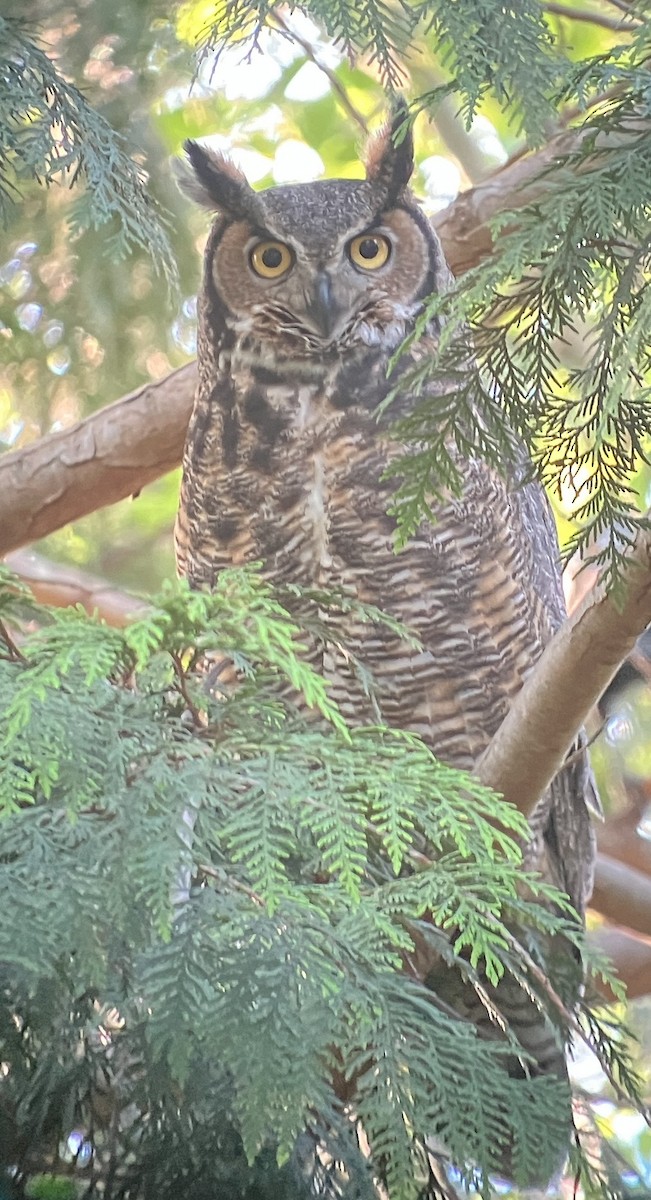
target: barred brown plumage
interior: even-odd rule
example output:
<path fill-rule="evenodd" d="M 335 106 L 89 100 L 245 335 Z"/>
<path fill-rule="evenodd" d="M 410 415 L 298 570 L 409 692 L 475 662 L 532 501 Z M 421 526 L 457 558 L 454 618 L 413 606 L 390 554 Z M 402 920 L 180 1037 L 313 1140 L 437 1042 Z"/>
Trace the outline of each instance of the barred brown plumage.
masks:
<path fill-rule="evenodd" d="M 413 163 L 410 136 L 393 141 L 401 115 L 380 134 L 368 159 L 367 180 L 319 182 L 253 192 L 232 165 L 195 143 L 186 144 L 193 172 L 187 191 L 218 214 L 206 248 L 199 331 L 199 387 L 187 438 L 176 538 L 179 569 L 194 587 L 209 586 L 226 566 L 261 560 L 269 580 L 322 589 L 335 587 L 384 610 L 414 631 L 422 648 L 408 644 L 390 628 L 347 616 L 344 638 L 372 674 L 384 722 L 419 734 L 441 760 L 471 770 L 503 719 L 511 700 L 561 621 L 564 613 L 556 532 L 544 492 L 530 477 L 527 459 L 505 479 L 477 458 L 455 457 L 463 483 L 460 495 L 445 494 L 435 507 L 435 521 L 424 521 L 399 554 L 394 549 L 395 518 L 387 514 L 396 485 L 385 472 L 404 450 L 392 433 L 392 422 L 413 405 L 414 397 L 399 388 L 399 375 L 439 334 L 434 320 L 417 350 L 405 353 L 389 382 L 387 365 L 431 293 L 446 287 L 449 275 L 437 237 L 407 189 Z M 581 915 L 591 888 L 593 842 L 587 807 L 591 786 L 588 768 L 580 756 L 555 779 L 533 816 L 525 861 L 567 892 Z M 495 989 L 473 990 L 443 964 L 428 977 L 428 984 L 487 1037 L 503 1037 L 493 1004 L 543 1073 L 566 1076 L 562 1036 L 512 977 Z M 375 714 L 346 655 L 312 648 L 343 714 L 353 723 L 374 722 Z M 581 968 L 570 962 L 569 994 L 578 994 Z M 377 407 L 397 382 L 397 396 L 380 416 Z M 565 943 L 547 949 L 572 959 Z M 514 1055 L 514 1073 L 524 1070 Z"/>

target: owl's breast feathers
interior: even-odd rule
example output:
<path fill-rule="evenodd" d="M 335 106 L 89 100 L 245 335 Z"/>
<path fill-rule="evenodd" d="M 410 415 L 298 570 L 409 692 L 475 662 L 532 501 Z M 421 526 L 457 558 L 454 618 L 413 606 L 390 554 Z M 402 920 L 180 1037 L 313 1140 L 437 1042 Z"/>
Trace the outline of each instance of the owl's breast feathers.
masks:
<path fill-rule="evenodd" d="M 405 623 L 421 642 L 417 649 L 386 628 L 349 615 L 341 637 L 353 656 L 314 644 L 310 657 L 330 681 L 331 695 L 351 722 L 376 721 L 377 713 L 356 674 L 352 659 L 357 658 L 372 675 L 376 700 L 386 723 L 419 733 L 443 761 L 471 770 L 503 719 L 510 702 L 563 616 L 557 546 L 546 499 L 537 482 L 513 488 L 478 460 L 458 462 L 464 481 L 462 494 L 438 505 L 435 523 L 424 523 L 400 554 L 394 550 L 395 521 L 387 513 L 395 483 L 383 478 L 386 467 L 402 450 L 378 424 L 374 410 L 386 387 L 384 355 L 368 349 L 357 361 L 327 365 L 319 373 L 281 379 L 271 367 L 229 356 L 214 388 L 200 386 L 187 440 L 177 535 L 179 568 L 194 586 L 211 585 L 221 568 L 262 559 L 268 579 L 322 589 L 339 588 Z M 578 780 L 563 773 L 552 785 L 574 838 L 589 839 L 586 819 L 576 812 Z M 579 876 L 569 867 L 559 881 L 583 904 Z"/>

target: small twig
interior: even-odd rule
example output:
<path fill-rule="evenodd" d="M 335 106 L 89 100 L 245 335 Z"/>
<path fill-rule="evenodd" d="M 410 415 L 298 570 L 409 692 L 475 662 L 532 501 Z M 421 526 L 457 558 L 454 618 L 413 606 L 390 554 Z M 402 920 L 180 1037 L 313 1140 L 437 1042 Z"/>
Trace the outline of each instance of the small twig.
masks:
<path fill-rule="evenodd" d="M 205 716 L 197 706 L 190 694 L 187 685 L 187 678 L 179 655 L 175 652 L 170 652 L 170 654 L 178 681 L 179 691 L 189 710 L 196 725 L 204 729 L 207 723 Z"/>
<path fill-rule="evenodd" d="M 311 44 L 287 24 L 276 8 L 271 13 L 275 22 L 288 38 L 300 46 L 308 58 L 328 79 L 333 90 L 337 95 L 348 114 L 367 136 L 369 132 L 368 125 L 359 110 L 354 106 L 341 82 L 332 69 L 319 60 Z"/>
<path fill-rule="evenodd" d="M 584 756 L 586 752 L 597 740 L 605 730 L 607 722 L 603 721 L 593 734 L 581 745 L 566 758 L 560 770 L 563 771 L 569 766 L 580 760 Z"/>
<path fill-rule="evenodd" d="M 538 966 L 521 943 L 508 929 L 504 928 L 501 932 L 511 948 L 522 960 L 527 968 L 545 992 L 567 1024 L 579 1030 L 578 1022 L 575 1016 L 566 1006 L 554 988 L 545 972 Z"/>
<path fill-rule="evenodd" d="M 617 83 L 590 98 L 582 105 L 576 103 L 569 106 L 560 113 L 558 129 L 565 128 L 579 117 L 584 117 L 602 105 L 622 94 L 622 83 Z"/>
<path fill-rule="evenodd" d="M 0 637 L 5 643 L 9 651 L 11 661 L 18 661 L 24 663 L 28 662 L 14 641 L 6 626 L 2 620 L 0 620 Z"/>
<path fill-rule="evenodd" d="M 217 871 L 207 864 L 202 863 L 197 865 L 197 870 L 203 874 L 221 884 L 227 883 L 228 886 L 243 893 L 257 905 L 264 908 L 266 904 L 260 895 L 246 885 L 224 872 Z"/>
<path fill-rule="evenodd" d="M 620 32 L 626 32 L 628 27 L 638 27 L 643 23 L 628 12 L 627 16 L 618 19 L 609 17 L 590 10 L 584 10 L 566 6 L 562 4 L 548 0 L 542 6 L 546 12 L 580 22 L 589 23 L 608 29 Z"/>

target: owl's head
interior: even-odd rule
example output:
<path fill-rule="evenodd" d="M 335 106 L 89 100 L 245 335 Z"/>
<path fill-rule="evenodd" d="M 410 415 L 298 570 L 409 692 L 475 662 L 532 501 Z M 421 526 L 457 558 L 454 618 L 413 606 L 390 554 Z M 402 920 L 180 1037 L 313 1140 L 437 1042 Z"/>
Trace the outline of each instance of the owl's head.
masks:
<path fill-rule="evenodd" d="M 447 271 L 436 235 L 407 189 L 413 168 L 413 143 L 404 108 L 400 108 L 367 149 L 365 180 L 334 180 L 275 187 L 255 193 L 239 170 L 225 157 L 191 140 L 184 143 L 188 161 L 179 172 L 180 187 L 193 199 L 219 215 L 206 248 L 206 282 L 228 323 L 255 343 L 270 343 L 302 356 L 362 346 L 382 345 L 389 351 L 402 341 L 424 299 L 441 285 Z"/>

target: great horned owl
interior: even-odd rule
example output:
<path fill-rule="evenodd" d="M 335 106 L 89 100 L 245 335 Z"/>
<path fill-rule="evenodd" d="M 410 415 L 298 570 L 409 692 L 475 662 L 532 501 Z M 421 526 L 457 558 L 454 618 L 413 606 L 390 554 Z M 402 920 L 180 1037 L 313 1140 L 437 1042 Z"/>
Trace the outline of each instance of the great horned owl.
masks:
<path fill-rule="evenodd" d="M 447 285 L 449 275 L 438 238 L 408 189 L 413 167 L 413 144 L 397 116 L 371 144 L 364 181 L 336 180 L 275 187 L 256 194 L 230 161 L 190 140 L 185 146 L 189 161 L 184 190 L 218 215 L 208 239 L 199 313 L 199 385 L 187 439 L 176 539 L 179 570 L 194 587 L 210 586 L 223 567 L 261 560 L 269 580 L 345 590 L 395 616 L 417 634 L 421 648 L 410 646 L 385 627 L 350 621 L 345 638 L 372 674 L 384 721 L 419 734 L 442 761 L 471 770 L 505 716 L 509 703 L 564 616 L 556 537 L 545 496 L 538 483 L 504 479 L 476 457 L 458 463 L 464 482 L 461 494 L 442 503 L 398 554 L 395 549 L 395 520 L 387 514 L 395 484 L 384 476 L 387 467 L 403 450 L 390 430 L 395 415 L 409 411 L 414 399 L 404 390 L 380 418 L 377 411 L 390 386 L 387 362 L 411 330 L 426 298 Z M 586 803 L 588 772 L 579 756 L 556 778 L 534 816 L 529 859 L 566 891 L 582 913 L 590 887 L 593 848 Z M 500 989 L 498 1001 L 541 1072 L 563 1073 L 565 1064 L 555 1036 L 523 991 Z M 349 662 L 327 650 L 319 664 L 341 709 L 351 722 L 374 720 Z M 487 1013 L 474 1014 L 479 1028 L 490 1036 Z M 473 1013 L 457 996 L 458 1010 Z"/>

